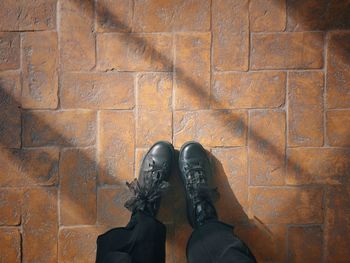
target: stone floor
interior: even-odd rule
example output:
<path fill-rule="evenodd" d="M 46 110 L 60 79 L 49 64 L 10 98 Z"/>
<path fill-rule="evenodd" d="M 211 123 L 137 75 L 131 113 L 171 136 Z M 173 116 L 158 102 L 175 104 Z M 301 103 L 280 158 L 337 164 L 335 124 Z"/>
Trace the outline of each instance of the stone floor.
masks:
<path fill-rule="evenodd" d="M 143 154 L 156 140 L 169 140 L 178 148 L 187 140 L 196 140 L 202 143 L 210 153 L 215 172 L 214 182 L 222 195 L 216 204 L 221 219 L 236 226 L 235 231 L 251 248 L 259 262 L 344 263 L 350 261 L 350 1 L 290 0 L 58 0 L 1 0 L 0 5 L 0 257 L 0 262 L 94 262 L 96 236 L 111 227 L 125 225 L 131 215 L 122 205 L 129 195 L 124 183 L 136 176 Z M 159 218 L 168 225 L 167 262 L 185 263 L 185 246 L 191 231 L 186 219 L 182 189 L 175 171 L 171 179 L 172 188 L 164 197 Z"/>

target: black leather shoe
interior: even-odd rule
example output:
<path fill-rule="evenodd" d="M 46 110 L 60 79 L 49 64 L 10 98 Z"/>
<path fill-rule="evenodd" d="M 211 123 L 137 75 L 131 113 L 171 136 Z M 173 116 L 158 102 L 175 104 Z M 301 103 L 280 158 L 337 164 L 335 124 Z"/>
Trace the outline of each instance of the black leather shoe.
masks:
<path fill-rule="evenodd" d="M 167 142 L 161 141 L 154 144 L 146 154 L 141 165 L 138 179 L 134 179 L 131 183 L 126 183 L 133 195 L 125 204 L 125 207 L 133 213 L 141 212 L 155 217 L 159 209 L 161 195 L 169 186 L 167 179 L 171 173 L 172 166 L 174 161 L 174 150 L 173 145 Z"/>
<path fill-rule="evenodd" d="M 182 146 L 179 155 L 179 163 L 180 175 L 186 192 L 187 214 L 189 222 L 192 227 L 197 227 L 211 220 L 217 220 L 217 214 L 212 201 L 213 194 L 217 194 L 216 189 L 209 189 L 208 180 L 212 175 L 211 165 L 208 157 L 202 145 L 196 142 L 188 142 Z"/>

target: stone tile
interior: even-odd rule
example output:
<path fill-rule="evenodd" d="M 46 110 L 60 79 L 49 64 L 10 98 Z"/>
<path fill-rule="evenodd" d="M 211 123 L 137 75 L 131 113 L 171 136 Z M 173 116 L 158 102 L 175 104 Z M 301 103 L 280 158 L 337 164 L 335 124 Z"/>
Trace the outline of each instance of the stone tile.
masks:
<path fill-rule="evenodd" d="M 322 72 L 290 72 L 288 78 L 288 146 L 323 146 L 323 135 L 324 131 L 323 122 L 323 103 L 324 81 L 324 76 Z"/>
<path fill-rule="evenodd" d="M 16 228 L 0 228 L 0 253 L 1 257 L 0 258 L 3 262 L 20 263 L 21 261 L 21 237 L 20 230 Z"/>
<path fill-rule="evenodd" d="M 250 30 L 253 32 L 265 32 L 280 31 L 284 31 L 286 24 L 286 0 L 277 1 L 265 0 L 253 0 L 249 2 L 250 26 Z"/>
<path fill-rule="evenodd" d="M 135 9 L 133 25 L 133 30 L 137 32 L 154 32 L 189 31 L 206 31 L 210 30 L 210 0 L 194 0 L 190 1 L 182 0 L 172 0 L 168 1 L 154 0 L 135 0 Z"/>
<path fill-rule="evenodd" d="M 142 162 L 144 157 L 149 149 L 147 148 L 136 148 L 135 151 L 135 178 L 138 178 L 139 172 L 141 165 Z"/>
<path fill-rule="evenodd" d="M 284 104 L 285 98 L 286 76 L 285 72 L 250 72 L 248 73 L 217 73 L 213 75 L 213 83 L 211 93 L 211 106 L 217 109 L 228 109 L 251 108 L 269 108 L 278 107 Z"/>
<path fill-rule="evenodd" d="M 172 51 L 172 36 L 169 34 L 134 34 L 112 33 L 107 34 L 98 34 L 97 39 L 97 69 L 104 71 L 110 70 L 127 71 L 172 71 L 173 52 Z"/>
<path fill-rule="evenodd" d="M 345 149 L 327 148 L 289 148 L 287 152 L 288 157 L 288 161 L 286 183 L 294 185 L 311 184 L 341 184 L 350 174 L 350 150 Z"/>
<path fill-rule="evenodd" d="M 25 108 L 45 108 L 56 109 L 58 102 L 57 94 L 58 90 L 58 53 L 57 32 L 28 32 L 22 34 L 22 60 L 23 76 L 22 99 L 22 106 Z"/>
<path fill-rule="evenodd" d="M 98 180 L 100 184 L 124 184 L 126 180 L 131 180 L 133 177 L 134 151 L 135 145 L 135 124 L 133 111 L 103 111 L 99 113 L 99 127 L 98 150 L 98 155 L 100 171 Z"/>
<path fill-rule="evenodd" d="M 288 243 L 289 247 L 288 252 L 288 256 L 289 262 L 293 263 L 300 262 L 322 262 L 323 235 L 323 232 L 320 226 L 313 226 L 305 227 L 293 226 L 288 229 Z"/>
<path fill-rule="evenodd" d="M 187 262 L 186 253 L 186 246 L 191 234 L 192 230 L 191 226 L 187 223 L 183 224 L 181 224 L 175 225 L 174 234 L 174 244 L 173 242 L 174 256 L 175 262 Z"/>
<path fill-rule="evenodd" d="M 8 0 L 2 0 L 0 8 L 0 16 L 2 21 L 0 25 L 0 31 L 20 31 L 43 30 L 52 30 L 56 28 L 56 8 L 57 0 L 20 0 L 16 1 Z"/>
<path fill-rule="evenodd" d="M 175 99 L 174 97 L 175 109 L 179 110 L 188 109 L 205 109 L 209 107 L 210 85 L 210 49 L 211 37 L 209 33 L 197 33 L 193 34 L 177 34 L 175 41 L 175 62 L 174 89 Z"/>
<path fill-rule="evenodd" d="M 95 150 L 91 148 L 89 149 L 66 149 L 61 153 L 60 162 L 60 167 L 59 171 L 60 175 L 60 224 L 63 225 L 92 224 L 96 224 L 96 190 L 97 164 L 95 161 Z"/>
<path fill-rule="evenodd" d="M 24 146 L 37 146 L 50 145 L 73 146 L 87 146 L 95 144 L 96 124 L 96 113 L 92 111 L 85 111 L 81 110 L 75 111 L 32 111 L 24 113 L 23 136 L 23 142 Z"/>
<path fill-rule="evenodd" d="M 336 32 L 328 34 L 327 57 L 327 108 L 349 108 L 350 106 L 350 54 L 349 56 L 350 50 L 348 43 L 350 42 L 350 32 Z"/>
<path fill-rule="evenodd" d="M 337 111 L 333 110 L 335 111 L 329 111 L 326 113 L 327 127 L 327 137 L 328 143 L 332 146 L 342 146 L 346 147 L 350 146 L 350 110 L 343 110 Z"/>
<path fill-rule="evenodd" d="M 3 149 L 0 153 L 0 167 L 2 168 L 0 171 L 0 186 L 15 187 L 31 186 L 40 185 L 44 186 L 55 185 L 58 180 L 58 165 L 59 153 L 58 149 L 52 148 L 41 148 L 39 149 Z"/>
<path fill-rule="evenodd" d="M 213 183 L 218 189 L 220 196 L 219 200 L 215 204 L 220 220 L 224 222 L 236 225 L 240 223 L 244 223 L 248 221 L 248 217 L 246 213 L 248 210 L 248 174 L 247 153 L 247 149 L 239 147 L 240 148 L 215 148 L 211 150 L 214 167 Z"/>
<path fill-rule="evenodd" d="M 285 225 L 262 225 L 258 223 L 256 225 L 252 224 L 246 225 L 238 225 L 235 229 L 235 234 L 243 240 L 248 246 L 251 250 L 257 261 L 263 263 L 277 262 L 279 263 L 286 262 L 286 249 L 287 251 L 286 243 L 287 233 Z"/>
<path fill-rule="evenodd" d="M 172 78 L 172 74 L 168 73 L 142 73 L 137 76 L 137 94 L 138 92 L 137 108 L 142 110 L 159 111 L 171 111 L 172 107 L 172 85 L 173 83 Z"/>
<path fill-rule="evenodd" d="M 246 145 L 247 121 L 247 112 L 243 111 L 217 110 L 207 110 L 203 111 L 178 111 L 174 112 L 174 143 L 175 147 L 180 147 L 184 142 L 194 140 L 199 142 L 205 146 L 215 147 L 216 146 L 242 146 Z"/>
<path fill-rule="evenodd" d="M 62 76 L 61 97 L 61 104 L 62 108 L 75 108 L 98 109 L 129 109 L 133 108 L 135 104 L 134 85 L 134 79 L 133 74 L 123 72 L 117 73 L 67 73 Z"/>
<path fill-rule="evenodd" d="M 131 27 L 133 14 L 133 4 L 134 4 L 132 0 L 98 0 L 96 3 L 96 27 L 98 32 L 127 32 L 131 31 Z"/>
<path fill-rule="evenodd" d="M 98 224 L 109 226 L 125 226 L 129 221 L 131 215 L 130 211 L 125 208 L 124 204 L 131 196 L 131 194 L 126 186 L 123 186 L 115 188 L 99 188 L 98 193 L 97 203 L 98 213 Z"/>
<path fill-rule="evenodd" d="M 22 195 L 22 191 L 19 189 L 1 189 L 0 196 L 0 208 L 1 212 L 0 219 L 0 226 L 6 225 L 7 226 L 11 225 L 14 226 L 19 225 L 21 222 L 21 217 Z"/>
<path fill-rule="evenodd" d="M 24 196 L 23 219 L 23 262 L 52 262 L 57 261 L 57 247 L 58 225 L 57 191 L 55 188 L 34 188 L 26 191 Z"/>
<path fill-rule="evenodd" d="M 20 66 L 20 37 L 19 33 L 11 32 L 1 32 L 0 35 L 0 70 L 14 69 L 18 69 Z M 4 21 L 2 18 L 2 22 Z"/>
<path fill-rule="evenodd" d="M 265 224 L 322 224 L 323 222 L 324 209 L 323 204 L 323 189 L 314 187 L 310 188 L 295 188 L 287 187 L 289 188 L 281 187 L 276 188 L 264 187 L 253 187 L 249 189 L 249 201 L 252 217 L 254 217 Z"/>
<path fill-rule="evenodd" d="M 17 72 L 0 72 L 0 148 L 4 147 L 19 148 L 21 145 L 21 113 L 20 109 L 21 105 L 21 83 L 20 74 Z"/>
<path fill-rule="evenodd" d="M 255 185 L 284 185 L 285 167 L 285 111 L 254 111 L 250 112 L 250 120 L 248 136 L 249 156 L 250 164 L 249 168 L 250 178 L 250 184 Z"/>
<path fill-rule="evenodd" d="M 95 65 L 95 43 L 94 24 L 93 20 L 94 16 L 94 1 L 78 0 L 62 0 L 59 2 L 60 22 L 60 32 L 59 36 L 60 46 L 60 60 L 61 68 L 65 71 L 87 71 L 92 69 Z"/>
<path fill-rule="evenodd" d="M 255 34 L 252 35 L 252 42 L 251 65 L 251 69 L 317 69 L 323 67 L 323 34 L 319 32 L 303 32 L 301 33 L 277 33 Z"/>
<path fill-rule="evenodd" d="M 212 4 L 212 22 L 213 44 L 213 68 L 220 71 L 235 70 L 244 71 L 248 70 L 249 50 L 249 11 L 248 0 L 215 0 Z"/>

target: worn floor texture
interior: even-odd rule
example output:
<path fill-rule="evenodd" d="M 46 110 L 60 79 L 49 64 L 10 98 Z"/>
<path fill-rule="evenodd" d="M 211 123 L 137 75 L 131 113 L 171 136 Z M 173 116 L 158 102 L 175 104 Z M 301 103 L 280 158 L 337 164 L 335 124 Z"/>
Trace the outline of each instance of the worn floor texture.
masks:
<path fill-rule="evenodd" d="M 221 219 L 236 226 L 235 231 L 251 248 L 259 262 L 350 263 L 350 1 L 320 0 L 61 0 L 1 0 L 0 8 L 0 262 L 88 262 L 95 262 L 95 237 L 110 227 L 126 225 L 131 214 L 122 206 L 129 195 L 124 183 L 137 175 L 138 167 L 144 153 L 156 140 L 169 140 L 178 148 L 187 140 L 197 140 L 206 147 L 215 166 L 214 182 L 222 194 L 216 205 Z M 175 171 L 170 181 L 172 187 L 164 198 L 159 218 L 168 225 L 167 262 L 185 263 L 185 246 L 191 230 L 186 220 L 182 188 Z"/>

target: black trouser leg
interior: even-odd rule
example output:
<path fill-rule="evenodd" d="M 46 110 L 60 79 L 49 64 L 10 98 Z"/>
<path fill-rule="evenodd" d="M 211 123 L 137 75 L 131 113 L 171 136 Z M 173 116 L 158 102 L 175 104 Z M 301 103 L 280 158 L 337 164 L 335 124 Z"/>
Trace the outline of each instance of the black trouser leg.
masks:
<path fill-rule="evenodd" d="M 164 225 L 153 217 L 140 213 L 136 213 L 131 218 L 130 222 L 126 227 L 114 228 L 99 236 L 97 240 L 97 248 L 96 263 L 112 263 L 119 262 L 132 263 L 165 263 L 165 249 L 166 229 Z"/>
<path fill-rule="evenodd" d="M 209 222 L 201 226 L 194 230 L 187 244 L 187 257 L 189 263 L 226 263 L 230 262 L 235 263 L 256 263 L 256 261 L 249 249 L 238 237 L 233 234 L 233 227 L 218 221 L 212 221 L 214 222 Z"/>

